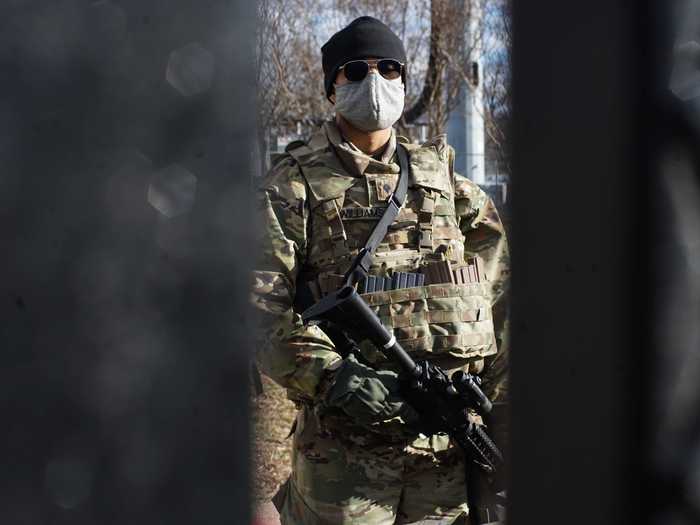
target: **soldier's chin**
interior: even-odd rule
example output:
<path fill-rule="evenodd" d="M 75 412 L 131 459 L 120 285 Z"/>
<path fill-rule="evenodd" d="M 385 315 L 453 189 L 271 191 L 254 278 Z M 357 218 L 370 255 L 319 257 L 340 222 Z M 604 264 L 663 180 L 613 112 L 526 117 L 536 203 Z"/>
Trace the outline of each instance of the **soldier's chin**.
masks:
<path fill-rule="evenodd" d="M 346 118 L 347 121 L 354 127 L 360 130 L 367 132 L 374 132 L 389 129 L 394 125 L 396 121 L 392 121 L 388 120 L 369 123 L 365 122 L 354 122 Z"/>

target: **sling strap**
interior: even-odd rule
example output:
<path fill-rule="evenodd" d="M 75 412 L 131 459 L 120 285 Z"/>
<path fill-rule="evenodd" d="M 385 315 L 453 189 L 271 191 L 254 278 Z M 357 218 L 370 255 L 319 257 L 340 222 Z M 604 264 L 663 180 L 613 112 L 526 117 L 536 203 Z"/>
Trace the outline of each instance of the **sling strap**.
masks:
<path fill-rule="evenodd" d="M 407 193 L 408 187 L 409 165 L 407 152 L 401 144 L 397 142 L 396 149 L 400 170 L 399 178 L 395 189 L 387 201 L 387 208 L 371 233 L 365 245 L 354 259 L 344 276 L 344 284 L 351 285 L 359 281 L 368 275 L 374 253 L 386 235 L 389 227 L 395 219 L 404 203 Z"/>

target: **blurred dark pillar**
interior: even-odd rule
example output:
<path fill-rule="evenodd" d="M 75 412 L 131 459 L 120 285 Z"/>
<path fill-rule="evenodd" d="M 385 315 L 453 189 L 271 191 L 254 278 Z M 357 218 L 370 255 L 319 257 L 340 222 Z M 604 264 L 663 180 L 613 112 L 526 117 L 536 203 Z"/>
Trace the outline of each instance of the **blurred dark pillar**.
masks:
<path fill-rule="evenodd" d="M 2 463 L 0 470 L 0 524 L 248 523 L 248 341 L 244 324 L 247 281 L 250 157 L 254 118 L 253 63 L 254 3 L 228 0 L 31 0 L 3 2 L 0 8 L 0 344 L 0 387 Z"/>
<path fill-rule="evenodd" d="M 594 2 L 547 0 L 539 3 L 513 2 L 514 22 L 513 120 L 514 158 L 512 201 L 512 245 L 513 259 L 512 452 L 511 525 L 642 523 L 648 509 L 640 499 L 646 435 L 641 421 L 647 398 L 642 395 L 649 328 L 647 311 L 650 283 L 647 274 L 649 222 L 646 199 L 648 175 L 648 84 L 654 73 L 643 3 L 614 1 Z"/>

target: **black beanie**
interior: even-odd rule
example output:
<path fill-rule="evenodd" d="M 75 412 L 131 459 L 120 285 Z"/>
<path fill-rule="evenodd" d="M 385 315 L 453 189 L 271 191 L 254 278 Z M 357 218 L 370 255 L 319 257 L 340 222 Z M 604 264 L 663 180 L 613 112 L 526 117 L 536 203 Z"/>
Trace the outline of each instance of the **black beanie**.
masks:
<path fill-rule="evenodd" d="M 400 38 L 387 26 L 373 17 L 365 16 L 356 19 L 347 26 L 332 36 L 321 48 L 324 77 L 324 85 L 327 98 L 331 95 L 334 81 L 338 68 L 350 60 L 372 57 L 377 58 L 392 58 L 406 64 L 406 55 L 404 46 Z"/>

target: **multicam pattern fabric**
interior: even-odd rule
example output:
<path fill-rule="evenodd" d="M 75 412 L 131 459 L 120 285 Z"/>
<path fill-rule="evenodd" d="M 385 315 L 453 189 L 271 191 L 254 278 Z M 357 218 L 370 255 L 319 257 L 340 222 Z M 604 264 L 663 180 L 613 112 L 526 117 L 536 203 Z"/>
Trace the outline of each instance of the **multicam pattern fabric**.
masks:
<path fill-rule="evenodd" d="M 355 426 L 352 421 L 319 411 L 319 386 L 326 371 L 336 369 L 342 359 L 325 333 L 316 326 L 304 327 L 293 305 L 298 286 L 310 282 L 321 295 L 333 288 L 371 232 L 397 182 L 399 170 L 394 153 L 397 141 L 395 134 L 378 161 L 344 141 L 334 123 L 328 122 L 305 144 L 294 144 L 277 161 L 261 185 L 260 208 L 262 216 L 261 260 L 256 267 L 252 300 L 264 317 L 257 357 L 262 371 L 286 388 L 291 398 L 303 404 L 302 418 L 315 413 L 314 424 L 295 434 L 295 470 L 280 499 L 284 500 L 283 523 L 392 523 L 411 489 L 423 494 L 425 516 L 442 514 L 450 520 L 465 511 L 464 464 L 451 473 L 437 458 L 449 450 L 457 457 L 446 436 L 408 437 L 401 419 L 369 429 Z M 370 273 L 386 276 L 393 271 L 411 272 L 428 263 L 444 259 L 460 266 L 468 256 L 482 258 L 488 281 L 472 285 L 447 285 L 429 295 L 426 286 L 418 298 L 399 290 L 364 296 L 410 353 L 436 361 L 447 370 L 461 369 L 482 375 L 484 391 L 496 402 L 507 399 L 507 296 L 509 265 L 505 233 L 494 204 L 478 186 L 453 172 L 454 153 L 443 135 L 419 147 L 399 140 L 409 152 L 411 167 L 407 200 L 377 251 Z M 413 478 L 406 476 L 406 468 L 417 449 L 431 457 Z M 378 368 L 393 367 L 366 343 L 361 344 L 364 356 Z M 311 461 L 307 442 L 323 443 L 327 454 L 318 461 Z M 348 469 L 348 463 L 363 462 L 350 454 L 367 454 L 366 469 Z M 452 485 L 444 480 L 445 475 L 460 487 L 451 500 Z M 433 487 L 439 478 L 446 493 Z"/>
<path fill-rule="evenodd" d="M 401 445 L 376 443 L 369 446 L 348 441 L 319 421 L 309 409 L 303 409 L 298 416 L 294 442 L 292 475 L 274 498 L 283 524 L 307 525 L 334 525 L 339 524 L 386 525 L 403 524 L 442 525 L 461 523 L 468 512 L 465 488 L 465 465 L 461 451 L 452 446 L 436 446 L 429 441 Z"/>

